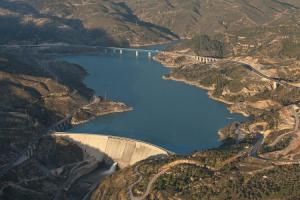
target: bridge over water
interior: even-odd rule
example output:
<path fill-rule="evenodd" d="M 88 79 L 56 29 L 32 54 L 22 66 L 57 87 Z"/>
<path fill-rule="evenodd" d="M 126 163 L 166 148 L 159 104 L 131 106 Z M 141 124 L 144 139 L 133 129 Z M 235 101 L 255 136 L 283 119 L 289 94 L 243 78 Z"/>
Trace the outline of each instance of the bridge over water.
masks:
<path fill-rule="evenodd" d="M 126 51 L 129 52 L 134 52 L 136 56 L 139 56 L 140 53 L 144 53 L 148 54 L 149 59 L 151 56 L 152 58 L 152 54 L 158 53 L 162 52 L 160 50 L 146 49 L 132 48 L 128 48 L 112 47 L 97 47 L 100 48 L 104 49 L 105 53 L 109 52 L 108 51 L 108 50 L 112 50 L 115 53 L 119 52 L 120 54 L 124 54 L 122 53 Z"/>
<path fill-rule="evenodd" d="M 43 44 L 31 45 L 33 44 L 27 45 L 17 45 L 19 44 L 13 45 L 0 45 L 0 47 L 11 48 L 41 48 L 60 47 L 65 47 L 84 48 L 92 48 L 104 50 L 106 54 L 108 51 L 112 51 L 114 53 L 124 54 L 122 53 L 126 51 L 129 52 L 134 52 L 136 56 L 139 56 L 140 53 L 144 53 L 148 54 L 148 57 L 151 57 L 152 55 L 153 54 L 161 52 L 160 50 L 149 49 L 135 48 L 117 47 L 101 46 L 93 45 L 95 46 L 87 45 L 75 45 L 56 43 L 58 44 Z"/>
<path fill-rule="evenodd" d="M 171 52 L 167 52 L 156 49 L 150 49 L 136 48 L 118 47 L 114 47 L 95 45 L 96 46 L 88 45 L 77 45 L 61 43 L 56 43 L 54 44 L 39 44 L 35 45 L 31 44 L 27 45 L 18 45 L 20 44 L 12 45 L 0 45 L 0 47 L 9 48 L 48 48 L 55 47 L 84 48 L 90 48 L 99 49 L 107 53 L 109 52 L 118 53 L 121 55 L 125 52 L 133 52 L 137 58 L 140 54 L 145 53 L 147 54 L 150 59 L 154 54 L 162 53 L 166 53 L 171 55 L 184 56 L 192 59 L 198 62 L 203 63 L 210 63 L 218 61 L 219 59 L 211 57 L 196 56 L 194 55 L 178 53 Z"/>

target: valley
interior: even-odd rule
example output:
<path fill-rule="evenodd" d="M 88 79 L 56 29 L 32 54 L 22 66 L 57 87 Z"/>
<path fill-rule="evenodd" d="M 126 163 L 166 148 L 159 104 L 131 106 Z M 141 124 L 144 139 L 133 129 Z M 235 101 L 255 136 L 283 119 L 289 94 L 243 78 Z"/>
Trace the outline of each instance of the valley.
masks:
<path fill-rule="evenodd" d="M 294 200 L 299 198 L 300 152 L 299 116 L 300 112 L 300 17 L 299 13 L 300 5 L 297 0 L 268 0 L 264 1 L 236 0 L 227 1 L 217 0 L 192 0 L 188 1 L 172 0 L 65 0 L 61 1 L 15 0 L 2 0 L 0 6 L 0 124 L 0 199 L 10 200 L 19 199 L 87 199 L 95 200 L 106 199 L 112 200 L 165 199 L 282 199 Z M 98 160 L 95 155 L 95 149 L 64 137 L 53 136 L 58 131 L 105 134 L 142 140 L 173 151 L 178 154 L 157 155 L 134 162 L 124 168 L 117 168 L 118 156 L 127 161 L 126 155 L 113 154 Z M 131 54 L 102 47 L 154 48 L 143 45 L 171 44 L 155 55 Z M 104 152 L 130 152 L 131 139 L 124 143 L 117 141 L 113 147 L 105 146 Z M 85 136 L 83 141 L 99 144 Z M 142 158 L 150 156 L 143 153 Z"/>

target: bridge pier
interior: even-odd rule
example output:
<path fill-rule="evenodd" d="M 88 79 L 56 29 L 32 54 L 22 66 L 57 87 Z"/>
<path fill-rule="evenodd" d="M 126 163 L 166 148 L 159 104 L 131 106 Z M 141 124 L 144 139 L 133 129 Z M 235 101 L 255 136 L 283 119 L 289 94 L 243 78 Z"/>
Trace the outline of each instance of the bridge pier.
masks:
<path fill-rule="evenodd" d="M 102 51 L 106 54 L 110 52 L 114 53 L 112 54 L 117 54 L 115 53 L 122 55 L 124 51 L 125 52 L 133 52 L 133 53 L 135 52 L 136 57 L 138 57 L 140 53 L 147 53 L 145 54 L 149 57 L 147 58 L 152 58 L 152 55 L 160 52 L 164 53 L 164 52 L 157 50 L 142 49 L 134 48 L 130 48 L 114 47 L 102 47 L 104 51 Z M 200 60 L 200 57 L 197 58 L 195 55 L 194 58 Z"/>

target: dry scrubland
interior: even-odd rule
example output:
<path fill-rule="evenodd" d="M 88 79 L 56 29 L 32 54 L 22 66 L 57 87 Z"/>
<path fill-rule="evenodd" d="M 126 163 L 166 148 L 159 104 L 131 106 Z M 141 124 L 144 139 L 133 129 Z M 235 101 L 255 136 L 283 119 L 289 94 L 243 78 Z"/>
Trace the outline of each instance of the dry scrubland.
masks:
<path fill-rule="evenodd" d="M 0 162 L 0 178 L 1 186 L 0 199 L 51 199 L 71 195 L 68 190 L 79 177 L 78 175 L 84 175 L 99 166 L 105 167 L 105 163 L 97 161 L 87 155 L 74 143 L 61 138 L 51 137 L 53 129 L 64 130 L 97 116 L 118 112 L 122 112 L 130 110 L 126 105 L 114 102 L 95 96 L 93 91 L 89 89 L 81 82 L 86 73 L 80 66 L 60 61 L 55 61 L 43 54 L 29 50 L 11 48 L 0 50 L 0 90 L 2 95 L 0 99 L 0 147 L 1 151 Z M 83 186 L 77 183 L 77 189 L 81 191 L 82 198 L 94 184 L 90 183 Z"/>
<path fill-rule="evenodd" d="M 112 0 L 102 1 L 90 0 L 82 1 L 76 0 L 50 1 L 20 0 L 22 1 L 4 0 L 0 2 L 0 44 L 10 44 L 67 43 L 118 46 L 132 46 L 165 42 L 179 38 L 188 39 L 170 48 L 170 52 L 155 58 L 167 66 L 172 66 L 172 72 L 163 78 L 184 82 L 208 90 L 210 97 L 227 104 L 231 111 L 251 116 L 248 120 L 242 123 L 234 123 L 220 130 L 219 134 L 225 143 L 219 148 L 203 151 L 198 151 L 185 156 L 174 156 L 149 159 L 124 169 L 105 179 L 92 195 L 91 200 L 106 199 L 294 199 L 299 198 L 299 146 L 300 142 L 299 125 L 299 93 L 300 77 L 299 64 L 300 34 L 299 1 L 295 0 L 280 1 L 275 0 L 253 1 L 191 0 L 187 1 L 175 0 Z M 86 75 L 80 66 L 58 61 L 51 61 L 44 53 L 70 52 L 57 49 L 45 49 L 40 52 L 18 49 L 0 48 L 0 90 L 2 94 L 0 101 L 0 165 L 0 197 L 6 199 L 66 199 L 75 194 L 82 198 L 94 184 L 75 184 L 78 176 L 89 172 L 100 164 L 85 154 L 73 143 L 60 138 L 42 137 L 52 125 L 60 125 L 60 129 L 68 128 L 73 124 L 78 124 L 96 116 L 116 111 L 129 110 L 126 106 L 94 97 L 92 92 L 81 83 L 82 78 Z M 1 175 L 31 142 L 35 143 L 29 149 L 34 156 L 9 170 L 5 175 Z M 222 58 L 217 62 L 204 64 L 190 58 L 191 55 Z M 84 49 L 73 49 L 71 53 L 79 53 Z M 183 54 L 178 56 L 174 52 Z"/>
<path fill-rule="evenodd" d="M 181 42 L 169 48 L 167 52 L 158 55 L 154 58 L 171 69 L 171 73 L 162 77 L 169 80 L 181 81 L 208 91 L 208 95 L 215 100 L 225 103 L 230 111 L 250 116 L 245 122 L 236 122 L 220 130 L 219 135 L 224 142 L 219 148 L 203 151 L 198 151 L 187 156 L 174 156 L 167 158 L 148 159 L 135 165 L 130 169 L 122 171 L 109 178 L 93 193 L 92 200 L 101 199 L 297 199 L 300 195 L 298 191 L 299 183 L 300 133 L 299 129 L 300 77 L 299 58 L 298 49 L 300 45 L 299 25 L 300 19 L 298 13 L 293 16 L 282 13 L 263 25 L 255 27 L 249 27 L 236 30 L 229 28 L 227 34 L 210 36 L 201 35 Z M 192 57 L 194 55 L 220 58 L 217 62 L 209 63 L 202 63 Z M 122 181 L 120 177 L 132 177 Z M 147 12 L 143 17 L 147 18 Z"/>

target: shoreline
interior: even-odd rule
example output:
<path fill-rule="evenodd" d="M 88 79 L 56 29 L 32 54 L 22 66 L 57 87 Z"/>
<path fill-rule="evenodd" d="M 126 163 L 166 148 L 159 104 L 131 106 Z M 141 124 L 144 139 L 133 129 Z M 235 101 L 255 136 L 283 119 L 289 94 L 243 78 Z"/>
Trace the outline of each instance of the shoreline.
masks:
<path fill-rule="evenodd" d="M 225 104 L 226 107 L 228 111 L 232 114 L 239 114 L 245 117 L 249 117 L 250 115 L 246 113 L 241 110 L 236 110 L 229 106 L 232 105 L 236 105 L 232 102 L 230 102 L 220 98 L 215 97 L 211 94 L 214 89 L 215 88 L 211 87 L 204 86 L 199 83 L 195 81 L 190 81 L 183 78 L 176 78 L 173 76 L 172 75 L 172 71 L 170 71 L 168 75 L 164 75 L 163 74 L 162 79 L 167 80 L 175 81 L 179 82 L 198 88 L 207 92 L 208 98 L 209 98 L 216 101 L 217 102 Z M 218 139 L 221 142 L 226 139 L 226 137 L 222 130 L 225 127 L 221 128 L 217 131 Z M 165 63 L 161 62 L 156 56 L 152 59 L 155 60 L 157 62 L 159 62 L 162 66 L 171 70 L 177 67 L 178 66 L 168 66 L 167 63 Z"/>
<path fill-rule="evenodd" d="M 170 44 L 177 41 L 184 40 L 184 38 L 180 38 L 178 39 L 168 41 L 156 42 L 155 42 L 143 44 L 133 44 L 129 45 L 129 48 L 133 48 L 132 47 L 134 48 L 141 47 L 147 47 L 157 45 L 161 45 Z"/>
<path fill-rule="evenodd" d="M 188 85 L 196 87 L 201 89 L 207 91 L 207 94 L 209 98 L 218 102 L 222 103 L 226 105 L 228 110 L 230 111 L 230 113 L 240 114 L 244 116 L 245 117 L 249 117 L 249 115 L 242 111 L 239 111 L 231 109 L 228 105 L 234 105 L 234 103 L 230 102 L 220 98 L 214 97 L 212 94 L 213 88 L 211 87 L 207 87 L 200 84 L 194 81 L 189 81 L 185 79 L 176 78 L 171 75 L 168 76 L 170 77 L 166 77 L 165 74 L 162 78 L 165 80 L 170 80 L 184 83 Z M 163 65 L 163 66 L 167 67 L 164 65 Z M 167 68 L 169 68 L 168 66 Z"/>
<path fill-rule="evenodd" d="M 109 111 L 104 112 L 96 115 L 95 116 L 88 119 L 76 122 L 72 122 L 71 125 L 74 126 L 80 125 L 88 122 L 97 118 L 105 115 L 114 114 L 126 112 L 133 111 L 133 108 L 132 107 L 128 107 L 128 106 L 124 104 L 127 107 L 123 109 L 119 109 L 119 108 Z M 111 101 L 114 103 L 118 103 L 119 102 L 115 102 Z"/>

